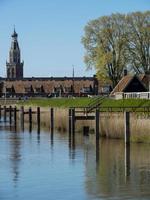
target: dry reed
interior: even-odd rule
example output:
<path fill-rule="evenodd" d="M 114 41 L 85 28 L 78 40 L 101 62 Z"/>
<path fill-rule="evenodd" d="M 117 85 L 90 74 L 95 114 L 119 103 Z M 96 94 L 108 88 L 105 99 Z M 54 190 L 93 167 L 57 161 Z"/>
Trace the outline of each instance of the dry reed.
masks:
<path fill-rule="evenodd" d="M 110 113 L 106 112 L 108 113 L 100 113 L 100 135 L 104 137 L 111 138 L 120 139 L 124 138 L 124 117 L 123 113 Z M 135 114 L 131 114 L 130 120 L 131 128 L 131 140 L 135 142 L 150 142 L 150 128 L 149 117 L 147 116 L 143 116 L 141 115 L 139 116 Z M 56 108 L 54 110 L 54 125 L 55 129 L 61 132 L 64 132 L 68 131 L 68 109 Z M 41 108 L 41 126 L 47 127 L 50 128 L 50 109 L 46 108 Z M 91 131 L 93 131 L 95 127 L 95 123 L 94 119 L 93 121 L 87 120 L 89 121 L 77 121 L 76 124 L 76 130 L 77 132 L 81 132 L 83 128 L 83 126 L 89 126 Z M 33 122 L 33 124 L 36 124 L 37 120 L 36 114 L 34 114 L 32 118 Z M 28 122 L 28 115 L 25 115 L 25 122 Z M 36 107 L 32 107 L 32 111 L 36 111 Z M 26 106 L 25 108 L 26 112 L 28 109 Z"/>

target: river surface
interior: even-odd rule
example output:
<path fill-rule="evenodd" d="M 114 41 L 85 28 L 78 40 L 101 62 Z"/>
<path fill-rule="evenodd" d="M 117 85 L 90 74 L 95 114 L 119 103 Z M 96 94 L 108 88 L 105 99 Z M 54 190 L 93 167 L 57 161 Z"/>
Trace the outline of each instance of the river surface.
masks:
<path fill-rule="evenodd" d="M 84 136 L 80 133 L 76 133 L 75 137 L 70 138 L 68 133 L 62 133 L 55 131 L 53 137 L 48 130 L 42 130 L 38 134 L 36 128 L 29 132 L 28 128 L 21 132 L 18 127 L 17 130 L 7 124 L 0 123 L 0 200 L 99 200 L 107 200 L 111 199 L 115 200 L 136 199 L 150 199 L 150 145 L 146 144 L 131 144 L 129 148 L 125 148 L 123 141 L 115 140 L 100 139 L 99 143 L 95 144 L 95 135 Z"/>

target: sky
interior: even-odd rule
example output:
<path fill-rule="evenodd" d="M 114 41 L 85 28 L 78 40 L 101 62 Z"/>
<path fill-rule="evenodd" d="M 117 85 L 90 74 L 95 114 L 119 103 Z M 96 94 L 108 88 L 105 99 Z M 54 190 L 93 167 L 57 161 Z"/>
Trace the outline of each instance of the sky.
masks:
<path fill-rule="evenodd" d="M 88 21 L 92 20 L 104 15 L 109 15 L 116 12 L 125 13 L 137 11 L 143 11 L 150 10 L 150 0 L 0 0 L 0 76 L 6 76 L 6 59 L 7 61 L 11 42 L 11 35 L 15 26 L 21 51 L 21 56 L 24 61 L 24 77 L 30 77 L 65 76 L 72 76 L 73 66 L 75 71 L 75 76 L 93 76 L 95 70 L 87 71 L 86 66 L 83 59 L 85 51 L 83 46 L 81 43 L 81 39 L 84 34 L 84 28 Z"/>

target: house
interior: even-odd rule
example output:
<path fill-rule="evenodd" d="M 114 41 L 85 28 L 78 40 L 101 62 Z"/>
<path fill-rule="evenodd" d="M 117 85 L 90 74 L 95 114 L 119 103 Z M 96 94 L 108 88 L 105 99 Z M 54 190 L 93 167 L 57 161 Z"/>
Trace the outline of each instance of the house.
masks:
<path fill-rule="evenodd" d="M 144 76 L 138 77 L 140 76 L 134 75 L 127 75 L 123 77 L 116 86 L 110 94 L 111 97 L 115 97 L 117 99 L 123 98 L 125 93 L 134 93 L 147 92 L 148 90 L 147 84 L 148 84 L 147 78 Z"/>
<path fill-rule="evenodd" d="M 147 89 L 147 91 L 150 91 L 150 74 L 142 74 L 138 76 L 140 77 L 139 78 L 143 84 L 144 84 Z"/>

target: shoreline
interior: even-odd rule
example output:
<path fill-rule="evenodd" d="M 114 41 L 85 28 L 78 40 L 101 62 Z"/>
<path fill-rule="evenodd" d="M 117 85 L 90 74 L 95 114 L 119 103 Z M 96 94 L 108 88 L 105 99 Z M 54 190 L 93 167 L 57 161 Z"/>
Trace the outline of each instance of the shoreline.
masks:
<path fill-rule="evenodd" d="M 100 136 L 103 137 L 115 139 L 124 139 L 124 113 L 110 112 L 103 112 L 105 113 L 100 113 L 100 123 L 99 121 L 100 129 Z M 130 118 L 131 124 L 131 142 L 144 143 L 150 143 L 150 129 L 149 116 L 133 113 L 131 113 L 131 120 Z M 69 118 L 68 113 L 68 109 L 66 108 L 54 108 L 54 129 L 55 129 L 61 132 L 65 132 L 68 131 L 68 122 Z M 45 107 L 41 107 L 41 125 L 50 129 L 50 108 Z M 89 120 L 85 121 L 80 121 L 76 122 L 76 130 L 75 128 L 76 133 L 84 131 L 83 130 L 83 126 L 89 126 L 91 134 L 92 133 L 94 133 L 95 125 L 95 121 L 92 121 Z M 37 124 L 37 120 L 36 115 L 33 115 L 32 119 L 32 123 L 35 125 Z M 25 115 L 25 123 L 28 123 L 28 115 Z M 37 107 L 36 106 L 32 107 L 32 111 L 36 111 Z M 25 106 L 24 108 L 27 112 L 30 106 Z M 18 108 L 21 106 L 17 106 Z"/>
<path fill-rule="evenodd" d="M 54 109 L 54 128 L 60 132 L 64 132 L 68 131 L 68 120 L 69 122 L 68 115 L 69 107 L 78 106 L 86 107 L 89 103 L 89 102 L 93 101 L 93 98 L 83 98 L 65 98 L 43 99 L 30 99 L 26 101 L 18 101 L 13 104 L 7 100 L 7 106 L 13 105 L 11 106 L 16 106 L 20 109 L 21 106 L 24 106 L 25 111 L 28 111 L 30 106 L 34 112 L 36 110 L 39 105 L 41 109 L 41 125 L 50 129 L 50 108 L 53 107 Z M 103 99 L 102 106 L 106 105 L 110 108 L 114 106 L 113 112 L 109 111 L 105 112 L 100 112 L 100 123 L 99 121 L 100 129 L 100 136 L 102 137 L 116 139 L 124 139 L 124 112 L 117 112 L 117 108 L 120 106 L 124 106 L 123 109 L 127 106 L 147 106 L 150 110 L 150 100 L 137 99 L 117 100 L 107 99 Z M 130 121 L 131 129 L 131 142 L 144 143 L 150 143 L 150 111 L 145 113 L 140 111 L 140 112 L 135 110 L 134 112 L 131 112 L 131 123 Z M 90 132 L 93 133 L 95 132 L 95 121 L 80 121 L 76 122 L 76 132 L 83 132 L 83 126 L 89 126 Z M 34 124 L 36 125 L 37 120 L 34 114 L 32 118 Z M 25 123 L 28 123 L 28 115 L 25 115 Z M 20 115 L 17 116 L 20 118 Z M 4 98 L 3 101 L 4 103 Z"/>

